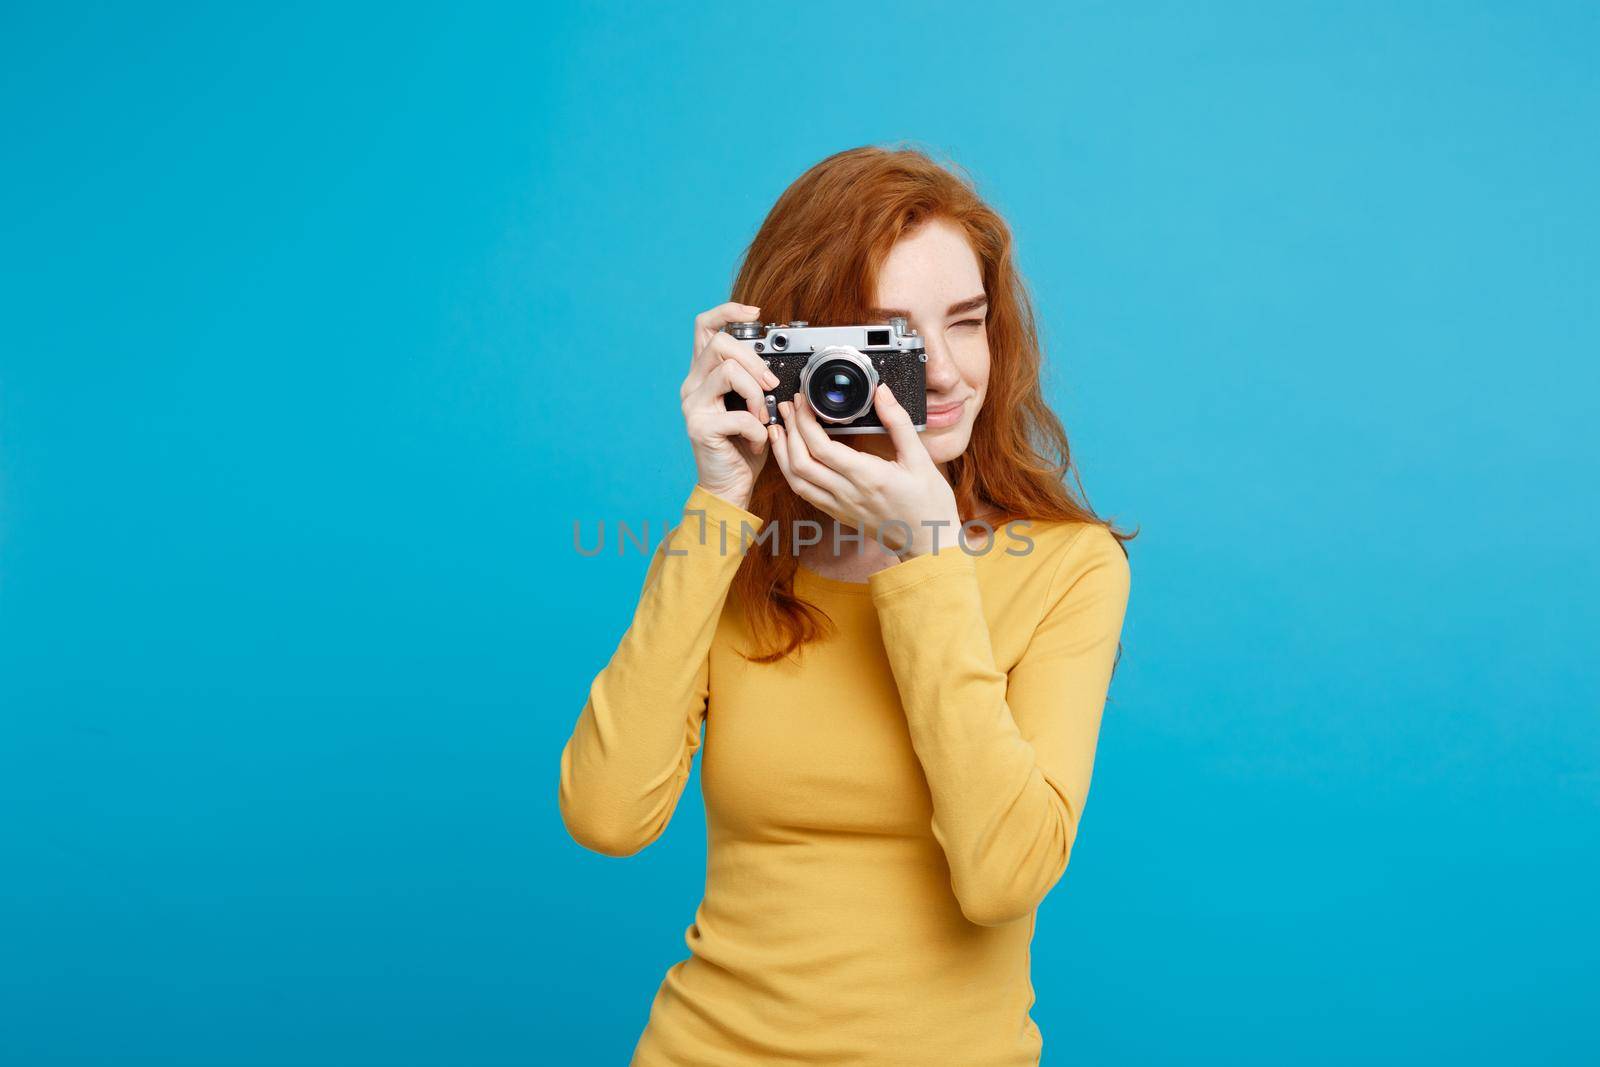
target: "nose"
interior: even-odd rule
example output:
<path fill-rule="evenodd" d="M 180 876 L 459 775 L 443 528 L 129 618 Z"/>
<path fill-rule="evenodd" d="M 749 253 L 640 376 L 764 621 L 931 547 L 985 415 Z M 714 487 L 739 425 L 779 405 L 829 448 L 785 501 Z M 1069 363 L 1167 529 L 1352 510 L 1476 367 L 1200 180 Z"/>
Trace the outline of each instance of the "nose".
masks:
<path fill-rule="evenodd" d="M 940 394 L 953 392 L 962 381 L 962 376 L 943 338 L 934 334 L 925 338 L 925 350 L 928 358 L 924 367 L 927 393 Z"/>

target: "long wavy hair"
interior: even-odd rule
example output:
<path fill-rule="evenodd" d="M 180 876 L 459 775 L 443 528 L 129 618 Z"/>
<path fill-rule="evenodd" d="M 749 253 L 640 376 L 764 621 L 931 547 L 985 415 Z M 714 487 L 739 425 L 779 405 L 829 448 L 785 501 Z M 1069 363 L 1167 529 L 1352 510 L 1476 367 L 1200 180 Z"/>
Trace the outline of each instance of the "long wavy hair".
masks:
<path fill-rule="evenodd" d="M 760 307 L 763 321 L 862 322 L 874 299 L 879 269 L 896 242 L 928 221 L 941 218 L 963 229 L 979 260 L 988 301 L 987 336 L 991 358 L 989 386 L 966 452 L 944 466 L 964 522 L 981 514 L 996 529 L 1012 519 L 1104 524 L 1122 543 L 1133 537 L 1096 516 L 1083 494 L 1062 424 L 1043 399 L 1040 377 L 1041 353 L 1030 296 L 1014 262 L 1012 236 L 1004 220 L 978 194 L 974 181 L 953 163 L 942 164 L 920 149 L 866 147 L 839 152 L 812 166 L 781 194 L 741 259 L 732 288 L 732 300 Z M 742 653 L 753 662 L 772 663 L 827 635 L 832 623 L 819 607 L 797 596 L 793 584 L 799 561 L 791 546 L 796 522 L 810 519 L 826 529 L 832 520 L 791 491 L 774 462 L 769 460 L 755 483 L 749 510 L 764 517 L 774 539 L 771 550 L 757 545 L 742 562 L 731 589 L 745 613 L 754 647 Z"/>

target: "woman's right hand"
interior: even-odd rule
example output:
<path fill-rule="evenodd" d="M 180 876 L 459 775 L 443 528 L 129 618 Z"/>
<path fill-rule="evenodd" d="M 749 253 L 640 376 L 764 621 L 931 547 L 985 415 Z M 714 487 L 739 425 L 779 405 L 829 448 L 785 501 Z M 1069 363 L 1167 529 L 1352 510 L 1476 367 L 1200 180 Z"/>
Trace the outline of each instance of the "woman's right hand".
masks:
<path fill-rule="evenodd" d="M 691 367 L 680 389 L 686 428 L 695 457 L 699 486 L 737 507 L 747 509 L 756 478 L 766 461 L 769 440 L 764 397 L 779 381 L 748 343 L 737 340 L 722 328 L 731 322 L 756 320 L 760 308 L 730 301 L 695 317 Z M 725 407 L 724 394 L 734 390 L 746 401 L 746 411 L 731 411 Z"/>

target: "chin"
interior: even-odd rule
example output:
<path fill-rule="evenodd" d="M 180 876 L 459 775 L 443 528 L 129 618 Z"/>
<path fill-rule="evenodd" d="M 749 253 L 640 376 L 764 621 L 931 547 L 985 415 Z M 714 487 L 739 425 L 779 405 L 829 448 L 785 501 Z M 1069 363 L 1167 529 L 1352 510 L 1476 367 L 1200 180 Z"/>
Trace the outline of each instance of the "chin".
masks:
<path fill-rule="evenodd" d="M 962 455 L 966 450 L 970 442 L 971 430 L 969 426 L 960 425 L 923 431 L 921 435 L 924 444 L 933 461 L 940 464 L 948 462 Z"/>

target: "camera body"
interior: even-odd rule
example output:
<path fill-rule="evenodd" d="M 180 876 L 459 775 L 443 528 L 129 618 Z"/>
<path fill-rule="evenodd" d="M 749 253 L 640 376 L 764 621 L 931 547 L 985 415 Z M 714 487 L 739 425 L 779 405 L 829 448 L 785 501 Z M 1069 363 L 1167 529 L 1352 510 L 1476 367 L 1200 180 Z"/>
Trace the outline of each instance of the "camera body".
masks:
<path fill-rule="evenodd" d="M 773 323 L 739 322 L 727 324 L 723 329 L 739 340 L 750 342 L 780 383 L 765 395 L 767 422 L 781 422 L 776 403 L 801 393 L 829 435 L 887 433 L 873 408 L 872 395 L 878 383 L 886 383 L 919 432 L 926 427 L 925 344 L 903 318 L 893 318 L 885 325 L 813 326 L 805 322 Z M 724 396 L 727 410 L 748 410 L 742 395 L 731 391 Z"/>

